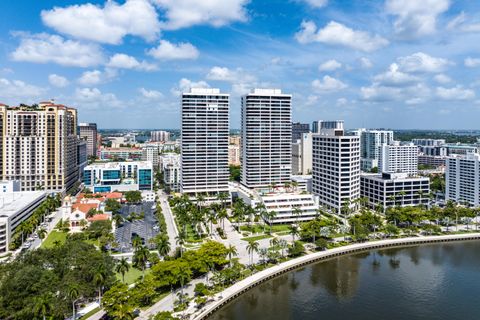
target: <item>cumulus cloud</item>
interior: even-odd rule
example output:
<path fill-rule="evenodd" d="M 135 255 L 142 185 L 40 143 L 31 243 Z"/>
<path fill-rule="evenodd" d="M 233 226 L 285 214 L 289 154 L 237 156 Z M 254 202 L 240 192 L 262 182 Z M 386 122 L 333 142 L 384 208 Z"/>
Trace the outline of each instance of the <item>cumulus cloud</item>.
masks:
<path fill-rule="evenodd" d="M 161 40 L 158 46 L 147 51 L 147 54 L 157 59 L 162 60 L 179 60 L 194 59 L 198 58 L 199 52 L 196 47 L 189 43 L 181 43 L 175 44 L 170 42 L 166 40 Z"/>
<path fill-rule="evenodd" d="M 79 79 L 78 78 L 78 83 L 79 83 L 85 86 L 91 86 L 106 82 L 116 77 L 117 73 L 115 69 L 108 69 L 108 68 L 104 70 L 106 71 L 95 70 L 87 71 L 83 72 Z"/>
<path fill-rule="evenodd" d="M 314 8 L 320 8 L 324 7 L 328 4 L 328 0 L 301 0 L 310 6 Z"/>
<path fill-rule="evenodd" d="M 422 52 L 418 52 L 409 56 L 401 57 L 397 59 L 399 66 L 401 70 L 406 72 L 435 73 L 442 72 L 447 66 L 453 63 L 447 60 L 448 59 L 433 57 Z"/>
<path fill-rule="evenodd" d="M 444 74 L 438 74 L 434 76 L 434 80 L 439 83 L 441 84 L 445 84 L 451 82 L 452 80 L 451 78 Z"/>
<path fill-rule="evenodd" d="M 396 34 L 400 37 L 408 39 L 421 37 L 426 35 L 430 35 L 436 31 L 436 24 L 438 16 L 449 9 L 450 5 L 450 0 L 387 0 L 385 4 L 386 12 L 397 17 L 394 23 L 394 27 Z"/>
<path fill-rule="evenodd" d="M 476 67 L 480 66 L 480 58 L 473 58 L 469 57 L 464 60 L 464 65 L 467 67 Z"/>
<path fill-rule="evenodd" d="M 336 105 L 339 106 L 344 106 L 348 104 L 348 99 L 344 98 L 338 98 L 336 102 Z"/>
<path fill-rule="evenodd" d="M 24 33 L 18 33 L 14 35 L 21 37 L 20 44 L 11 55 L 13 60 L 18 61 L 22 61 L 38 63 L 56 63 L 64 66 L 85 67 L 94 66 L 103 63 L 104 57 L 100 47 L 94 44 L 87 44 L 71 40 L 66 40 L 60 36 L 56 35 L 50 35 L 45 33 L 32 35 Z"/>
<path fill-rule="evenodd" d="M 56 74 L 50 74 L 48 77 L 49 83 L 54 86 L 60 88 L 61 88 L 65 87 L 69 85 L 69 83 L 68 79 L 62 76 L 60 76 Z"/>
<path fill-rule="evenodd" d="M 107 1 L 103 7 L 89 3 L 78 5 L 74 5 L 62 8 L 57 6 L 51 10 L 45 10 L 41 12 L 42 21 L 48 26 L 61 33 L 69 35 L 77 38 L 111 44 L 120 44 L 126 35 L 138 36 L 150 41 L 155 39 L 160 29 L 160 23 L 154 6 L 147 0 L 127 0 L 124 4 L 119 4 L 114 1 Z"/>
<path fill-rule="evenodd" d="M 436 94 L 438 98 L 445 100 L 471 100 L 475 98 L 475 93 L 473 90 L 469 89 L 464 89 L 464 88 L 460 86 L 456 86 L 456 87 L 449 88 L 439 87 L 436 88 Z"/>
<path fill-rule="evenodd" d="M 142 87 L 142 88 L 139 89 L 139 91 L 142 97 L 148 100 L 158 100 L 163 98 L 164 97 L 162 93 L 160 91 L 152 90 L 148 90 Z"/>
<path fill-rule="evenodd" d="M 373 64 L 370 59 L 369 59 L 365 57 L 361 57 L 359 60 L 360 64 L 362 68 L 368 69 L 374 66 L 373 65 Z"/>
<path fill-rule="evenodd" d="M 173 30 L 188 27 L 195 25 L 211 25 L 215 27 L 220 27 L 236 21 L 242 22 L 247 20 L 247 16 L 245 7 L 249 0 L 165 0 L 153 0 L 157 5 L 165 11 L 166 23 L 163 24 L 163 28 Z"/>
<path fill-rule="evenodd" d="M 312 86 L 314 90 L 319 91 L 331 92 L 338 91 L 344 89 L 348 87 L 346 84 L 339 80 L 335 78 L 326 75 L 321 79 L 323 80 L 316 79 L 312 81 Z"/>
<path fill-rule="evenodd" d="M 4 99 L 8 99 L 1 102 L 16 104 L 15 105 L 21 102 L 31 102 L 37 100 L 43 96 L 47 90 L 44 88 L 29 84 L 19 80 L 9 80 L 5 78 L 0 78 L 0 96 Z"/>
<path fill-rule="evenodd" d="M 391 86 L 402 86 L 410 84 L 417 82 L 419 78 L 403 72 L 399 71 L 399 67 L 396 63 L 390 64 L 389 70 L 381 74 L 374 76 L 374 80 L 382 85 Z"/>
<path fill-rule="evenodd" d="M 176 96 L 180 96 L 182 93 L 187 92 L 192 88 L 209 88 L 210 86 L 207 82 L 203 81 L 194 82 L 189 79 L 185 78 L 182 78 L 179 82 L 177 86 L 171 89 L 171 93 Z"/>
<path fill-rule="evenodd" d="M 239 68 L 232 70 L 226 67 L 214 66 L 216 67 L 212 67 L 206 77 L 209 80 L 219 81 L 234 82 L 253 82 L 257 79 L 252 75 L 251 75 L 246 72 L 241 68 Z"/>
<path fill-rule="evenodd" d="M 414 85 L 410 86 L 403 87 L 385 86 L 379 83 L 375 83 L 370 86 L 366 87 L 361 87 L 360 91 L 362 99 L 369 101 L 375 102 L 396 101 L 402 101 L 408 104 L 418 104 L 426 101 L 430 98 L 431 94 L 431 90 L 426 86 L 422 83 L 418 83 Z"/>
<path fill-rule="evenodd" d="M 74 96 L 75 104 L 79 105 L 86 108 L 97 108 L 101 106 L 116 107 L 120 107 L 124 104 L 117 98 L 115 94 L 111 93 L 103 93 L 97 88 L 76 88 Z"/>
<path fill-rule="evenodd" d="M 332 59 L 322 63 L 319 67 L 319 71 L 333 71 L 342 67 L 342 64 L 339 62 L 333 59 Z"/>
<path fill-rule="evenodd" d="M 131 69 L 145 71 L 153 71 L 158 69 L 156 65 L 149 63 L 145 61 L 139 61 L 134 57 L 130 56 L 126 54 L 116 54 L 111 56 L 109 61 L 106 66 L 111 68 L 126 69 Z"/>
<path fill-rule="evenodd" d="M 480 32 L 480 24 L 478 21 L 474 22 L 469 21 L 469 20 L 466 14 L 462 11 L 461 13 L 452 19 L 450 21 L 447 25 L 447 30 L 455 30 L 463 32 L 475 33 Z"/>
<path fill-rule="evenodd" d="M 352 29 L 344 25 L 334 21 L 330 21 L 324 28 L 318 29 L 316 25 L 313 21 L 303 21 L 301 25 L 301 30 L 296 33 L 295 37 L 299 43 L 305 44 L 306 43 L 316 42 L 347 47 L 366 52 L 374 51 L 389 44 L 387 40 L 378 35 L 372 35 L 367 32 Z"/>

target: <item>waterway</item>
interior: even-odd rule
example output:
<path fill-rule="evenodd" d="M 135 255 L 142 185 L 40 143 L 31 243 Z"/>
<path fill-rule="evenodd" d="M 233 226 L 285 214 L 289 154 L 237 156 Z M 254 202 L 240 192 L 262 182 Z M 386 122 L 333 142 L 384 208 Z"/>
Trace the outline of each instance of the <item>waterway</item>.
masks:
<path fill-rule="evenodd" d="M 399 320 L 428 319 L 442 320 L 451 319 L 480 319 L 480 241 L 461 242 L 434 244 L 392 249 L 376 250 L 365 253 L 343 256 L 304 267 L 270 280 L 248 291 L 212 315 L 209 319 L 214 320 L 226 319 L 231 320 L 249 319 L 274 320 L 287 319 L 302 320 L 325 319 L 332 320 L 377 319 Z"/>

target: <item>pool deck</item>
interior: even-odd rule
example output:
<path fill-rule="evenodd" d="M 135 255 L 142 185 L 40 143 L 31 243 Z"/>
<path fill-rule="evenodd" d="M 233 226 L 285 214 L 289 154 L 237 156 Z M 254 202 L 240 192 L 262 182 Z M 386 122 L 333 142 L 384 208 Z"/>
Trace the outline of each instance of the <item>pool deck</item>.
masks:
<path fill-rule="evenodd" d="M 438 236 L 427 236 L 407 238 L 391 239 L 359 243 L 310 254 L 284 262 L 278 265 L 265 269 L 242 280 L 214 296 L 214 301 L 208 304 L 202 309 L 193 314 L 193 320 L 201 320 L 205 319 L 223 306 L 243 293 L 256 286 L 279 275 L 309 264 L 339 256 L 377 249 L 434 243 L 438 243 L 471 240 L 480 240 L 480 233 L 471 233 L 467 234 L 446 235 Z"/>

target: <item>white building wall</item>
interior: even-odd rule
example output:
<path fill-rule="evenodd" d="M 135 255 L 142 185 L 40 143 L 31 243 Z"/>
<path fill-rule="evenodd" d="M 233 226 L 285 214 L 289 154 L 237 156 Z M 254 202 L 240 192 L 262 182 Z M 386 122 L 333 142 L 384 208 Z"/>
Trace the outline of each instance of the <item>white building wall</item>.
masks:
<path fill-rule="evenodd" d="M 468 154 L 463 156 L 452 156 L 447 158 L 445 175 L 446 179 L 446 192 L 445 196 L 447 201 L 450 200 L 462 203 L 466 202 L 476 207 L 480 206 L 480 154 Z"/>
<path fill-rule="evenodd" d="M 379 172 L 403 173 L 407 173 L 411 175 L 417 175 L 418 171 L 418 147 L 412 144 L 404 145 L 400 145 L 397 141 L 397 143 L 390 145 L 385 144 L 381 146 L 381 150 L 379 162 Z"/>

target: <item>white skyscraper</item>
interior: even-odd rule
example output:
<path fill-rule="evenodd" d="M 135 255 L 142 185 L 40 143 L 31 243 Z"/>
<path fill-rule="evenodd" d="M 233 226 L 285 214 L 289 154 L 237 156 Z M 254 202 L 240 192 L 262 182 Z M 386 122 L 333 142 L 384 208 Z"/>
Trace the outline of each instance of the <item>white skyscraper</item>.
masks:
<path fill-rule="evenodd" d="M 256 188 L 267 187 L 272 184 L 282 184 L 291 180 L 291 155 L 292 151 L 291 140 L 292 131 L 291 126 L 291 95 L 282 93 L 280 89 L 254 89 L 251 93 L 242 97 L 241 134 L 241 151 L 242 175 L 241 180 L 242 184 L 250 188 Z"/>
<path fill-rule="evenodd" d="M 389 145 L 383 144 L 380 149 L 379 168 L 379 172 L 399 173 L 397 172 L 407 173 L 410 175 L 416 175 L 418 171 L 418 147 L 412 144 L 402 145 L 397 141 Z"/>
<path fill-rule="evenodd" d="M 446 200 L 451 200 L 459 202 L 466 202 L 474 206 L 480 206 L 480 155 L 475 153 L 470 153 L 465 155 L 455 155 L 447 158 L 445 175 L 446 181 Z"/>
<path fill-rule="evenodd" d="M 219 89 L 210 89 L 192 88 L 189 93 L 182 93 L 181 173 L 181 191 L 193 197 L 198 194 L 209 195 L 214 199 L 219 192 L 229 192 L 228 183 L 229 178 L 228 157 L 229 131 L 229 95 L 220 93 Z"/>
<path fill-rule="evenodd" d="M 311 174 L 312 168 L 312 133 L 302 133 L 301 138 L 297 142 L 292 144 L 292 174 L 297 175 L 307 175 Z"/>
<path fill-rule="evenodd" d="M 393 143 L 393 131 L 389 130 L 380 130 L 360 129 L 356 131 L 360 138 L 360 143 L 361 169 L 364 171 L 369 171 L 374 168 L 379 166 L 380 153 L 382 144 L 386 144 L 389 145 Z"/>
<path fill-rule="evenodd" d="M 344 136 L 343 121 L 318 121 L 318 133 L 313 135 L 313 149 L 312 162 L 313 166 L 312 185 L 313 193 L 319 197 L 319 204 L 337 213 L 341 213 L 344 206 L 348 203 L 350 208 L 354 208 L 355 204 L 355 200 L 359 198 L 360 192 L 360 141 L 359 137 L 355 135 L 349 136 Z"/>

